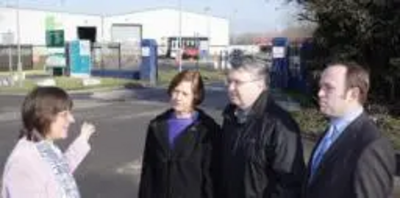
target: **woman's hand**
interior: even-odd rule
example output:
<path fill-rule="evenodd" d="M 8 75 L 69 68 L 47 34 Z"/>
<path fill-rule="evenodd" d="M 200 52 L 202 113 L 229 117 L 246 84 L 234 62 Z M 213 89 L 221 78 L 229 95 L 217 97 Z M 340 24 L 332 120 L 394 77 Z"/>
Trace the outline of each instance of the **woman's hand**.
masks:
<path fill-rule="evenodd" d="M 84 122 L 81 127 L 81 130 L 80 135 L 88 141 L 92 135 L 96 130 L 95 126 L 91 123 L 87 122 Z"/>

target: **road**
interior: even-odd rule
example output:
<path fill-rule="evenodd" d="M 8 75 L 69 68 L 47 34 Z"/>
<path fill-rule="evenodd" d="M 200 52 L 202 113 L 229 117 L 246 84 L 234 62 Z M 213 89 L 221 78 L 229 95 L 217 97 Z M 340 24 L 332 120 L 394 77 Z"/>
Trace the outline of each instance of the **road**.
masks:
<path fill-rule="evenodd" d="M 80 124 L 85 120 L 93 122 L 96 126 L 97 132 L 91 140 L 92 150 L 85 160 L 82 163 L 75 174 L 83 198 L 108 198 L 112 197 L 121 198 L 131 198 L 137 196 L 137 190 L 141 165 L 140 161 L 147 125 L 150 119 L 168 107 L 165 90 L 161 89 L 144 89 L 130 92 L 122 91 L 113 93 L 119 97 L 102 97 L 101 94 L 94 94 L 94 99 L 88 94 L 72 95 L 76 99 L 74 112 L 77 121 L 72 128 L 68 139 L 59 143 L 63 150 L 76 137 Z M 0 95 L 0 168 L 2 171 L 6 158 L 17 140 L 18 130 L 20 126 L 19 116 L 18 112 L 23 98 L 20 96 L 8 96 Z M 209 91 L 204 106 L 211 116 L 221 122 L 221 111 L 226 99 L 225 93 L 221 92 L 217 87 L 216 91 Z M 311 143 L 305 141 L 306 153 L 307 157 L 311 147 Z M 397 195 L 400 196 L 400 189 Z"/>
<path fill-rule="evenodd" d="M 136 197 L 138 182 L 140 171 L 140 161 L 147 125 L 150 119 L 164 110 L 168 107 L 166 95 L 164 90 L 143 90 L 138 93 L 134 94 L 133 98 L 122 100 L 109 100 L 105 101 L 92 99 L 84 95 L 74 95 L 75 101 L 75 107 L 73 111 L 77 121 L 71 129 L 68 140 L 59 143 L 63 149 L 76 137 L 80 124 L 85 120 L 93 122 L 96 126 L 97 132 L 91 140 L 92 150 L 78 169 L 75 175 L 83 197 L 96 198 L 105 198 L 116 197 L 120 198 L 129 197 Z M 7 96 L 1 95 L 0 100 L 0 167 L 2 171 L 6 158 L 17 140 L 18 130 L 20 128 L 19 107 L 23 99 L 21 96 Z M 209 113 L 215 116 L 219 117 L 220 111 L 211 106 Z M 209 98 L 208 104 L 213 103 L 211 98 L 220 97 L 221 95 Z"/>

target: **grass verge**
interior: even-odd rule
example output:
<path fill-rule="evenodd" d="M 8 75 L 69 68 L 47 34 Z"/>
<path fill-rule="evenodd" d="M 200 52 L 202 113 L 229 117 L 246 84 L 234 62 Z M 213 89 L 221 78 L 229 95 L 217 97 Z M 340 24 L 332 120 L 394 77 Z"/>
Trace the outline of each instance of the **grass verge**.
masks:
<path fill-rule="evenodd" d="M 68 91 L 83 90 L 95 89 L 100 88 L 106 88 L 129 87 L 133 87 L 137 86 L 138 87 L 142 86 L 142 82 L 138 81 L 126 79 L 112 78 L 96 78 L 102 83 L 95 85 L 91 85 L 85 86 L 82 79 L 78 78 L 64 77 L 54 77 L 55 82 L 57 86 L 64 89 Z M 37 86 L 37 80 L 27 79 L 23 81 L 21 88 L 18 82 L 13 86 L 6 86 L 0 87 L 0 93 L 26 93 L 33 89 L 33 88 Z"/>
<path fill-rule="evenodd" d="M 292 112 L 293 117 L 295 118 L 299 125 L 304 136 L 315 140 L 324 130 L 328 125 L 327 119 L 320 113 L 316 106 L 312 103 L 312 99 L 308 96 L 293 92 L 286 92 L 289 96 L 298 101 L 302 105 L 301 111 Z M 400 150 L 400 117 L 380 112 L 368 111 L 368 113 L 375 122 L 381 131 L 393 144 L 396 150 Z"/>

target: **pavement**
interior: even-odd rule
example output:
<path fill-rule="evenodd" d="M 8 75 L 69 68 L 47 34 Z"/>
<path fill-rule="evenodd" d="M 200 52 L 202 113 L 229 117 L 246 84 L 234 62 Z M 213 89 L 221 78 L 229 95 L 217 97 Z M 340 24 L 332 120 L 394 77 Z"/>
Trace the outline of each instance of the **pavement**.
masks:
<path fill-rule="evenodd" d="M 168 99 L 165 88 L 148 88 L 144 89 L 126 90 L 119 89 L 99 92 L 71 94 L 74 99 L 74 114 L 77 121 L 71 129 L 68 139 L 57 143 L 64 149 L 78 134 L 80 124 L 85 120 L 92 122 L 96 125 L 97 131 L 91 139 L 92 150 L 79 167 L 75 175 L 83 197 L 94 198 L 108 198 L 112 197 L 127 198 L 137 197 L 137 191 L 141 166 L 141 159 L 147 125 L 153 117 L 168 108 Z M 7 157 L 17 140 L 18 130 L 20 126 L 19 107 L 23 100 L 23 96 L 10 96 L 0 95 L 0 169 L 2 170 Z M 228 100 L 221 84 L 214 84 L 207 88 L 206 99 L 203 106 L 212 117 L 221 123 L 221 111 Z M 305 157 L 309 156 L 313 143 L 304 139 Z M 397 178 L 396 187 L 397 191 L 395 197 L 400 197 L 400 182 Z M 283 99 L 287 97 L 278 93 L 275 97 Z M 285 100 L 283 104 L 292 102 Z M 296 108 L 296 104 L 289 108 Z"/>

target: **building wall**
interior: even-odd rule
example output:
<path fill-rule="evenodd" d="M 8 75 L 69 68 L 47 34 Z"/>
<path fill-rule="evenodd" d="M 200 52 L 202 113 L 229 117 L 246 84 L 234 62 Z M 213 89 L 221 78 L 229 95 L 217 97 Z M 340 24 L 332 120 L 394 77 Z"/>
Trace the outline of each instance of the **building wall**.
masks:
<path fill-rule="evenodd" d="M 46 27 L 46 19 L 53 18 L 55 22 L 55 29 L 64 29 L 64 35 L 66 41 L 74 40 L 78 38 L 77 31 L 77 26 L 93 26 L 97 28 L 96 40 L 99 40 L 101 35 L 101 17 L 93 15 L 74 14 L 54 12 L 47 11 L 35 10 L 20 9 L 19 13 L 20 17 L 20 40 L 22 44 L 45 45 L 45 41 L 46 37 L 45 33 Z M 10 8 L 0 8 L 0 34 L 4 34 L 10 32 L 14 33 L 13 43 L 17 42 L 16 38 L 17 28 L 17 13 L 16 9 Z M 0 43 L 4 43 L 7 41 L 3 41 L 2 36 L 0 36 Z"/>
<path fill-rule="evenodd" d="M 121 23 L 142 24 L 143 32 L 143 38 L 156 39 L 159 44 L 165 44 L 167 37 L 179 36 L 179 11 L 172 9 L 156 9 L 134 13 L 107 17 L 105 20 L 105 29 L 110 29 L 111 23 Z M 227 19 L 220 18 L 206 15 L 182 11 L 181 17 L 182 15 L 181 26 L 181 35 L 187 37 L 211 37 L 211 46 L 225 46 L 229 45 L 229 23 Z M 110 37 L 109 32 L 105 36 L 108 40 Z"/>
<path fill-rule="evenodd" d="M 20 9 L 20 40 L 22 44 L 45 45 L 46 18 L 53 17 L 56 23 L 55 28 L 64 28 L 66 41 L 74 40 L 78 38 L 77 31 L 77 26 L 93 26 L 97 28 L 96 41 L 111 41 L 111 27 L 113 23 L 142 24 L 142 38 L 149 38 L 156 39 L 159 44 L 166 44 L 167 37 L 179 36 L 179 11 L 172 9 L 156 9 L 128 14 L 118 15 L 103 17 L 95 15 L 90 15 L 67 13 L 56 12 L 37 10 Z M 211 37 L 211 46 L 224 47 L 229 45 L 229 23 L 227 19 L 182 11 L 182 36 L 193 37 Z M 13 43 L 16 43 L 16 35 L 17 29 L 16 10 L 12 8 L 0 7 L 0 44 L 5 43 L 2 35 L 10 32 L 14 33 Z"/>

